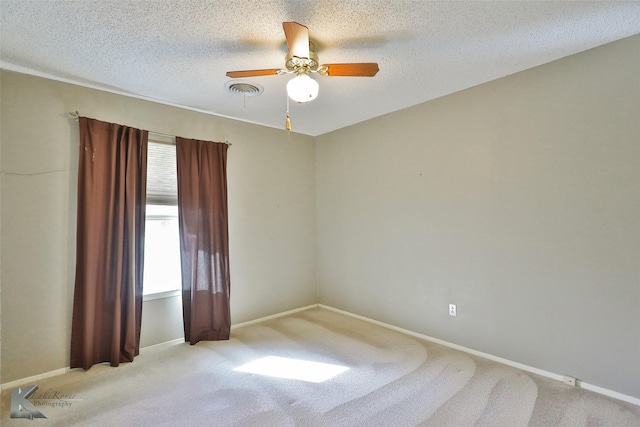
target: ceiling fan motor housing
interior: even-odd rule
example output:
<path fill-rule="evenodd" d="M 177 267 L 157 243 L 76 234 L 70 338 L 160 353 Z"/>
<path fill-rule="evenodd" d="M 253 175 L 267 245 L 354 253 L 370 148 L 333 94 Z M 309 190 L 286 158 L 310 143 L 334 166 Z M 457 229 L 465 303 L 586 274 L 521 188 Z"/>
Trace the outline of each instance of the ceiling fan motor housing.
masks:
<path fill-rule="evenodd" d="M 298 74 L 305 74 L 310 71 L 317 71 L 319 63 L 317 55 L 313 51 L 309 51 L 309 58 L 302 58 L 294 56 L 290 53 L 286 54 L 285 61 L 287 70 L 294 72 Z"/>
<path fill-rule="evenodd" d="M 318 57 L 315 52 L 315 45 L 309 40 L 308 27 L 295 22 L 283 22 L 283 27 L 289 51 L 285 57 L 285 69 L 280 69 L 276 68 L 251 70 L 233 71 L 226 72 L 227 77 L 238 78 L 258 76 L 279 75 L 294 73 L 298 76 L 308 75 L 311 72 L 326 76 L 341 76 L 374 77 L 379 70 L 377 63 L 350 63 L 328 64 L 320 65 Z"/>

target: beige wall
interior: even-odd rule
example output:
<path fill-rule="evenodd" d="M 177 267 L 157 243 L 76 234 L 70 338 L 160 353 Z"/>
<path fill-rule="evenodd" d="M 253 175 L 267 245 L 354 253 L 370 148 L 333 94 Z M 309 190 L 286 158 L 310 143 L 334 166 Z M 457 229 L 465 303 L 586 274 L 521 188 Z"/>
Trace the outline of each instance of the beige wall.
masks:
<path fill-rule="evenodd" d="M 2 377 L 2 360 L 1 356 L 2 352 L 2 290 L 2 274 L 0 274 L 0 384 L 3 384 Z M 2 190 L 2 170 L 0 166 L 0 237 L 2 234 L 2 196 L 1 198 Z M 1 166 L 2 155 L 1 151 L 2 143 L 2 133 L 0 127 L 0 164 Z M 1 105 L 2 93 L 2 73 L 0 73 L 0 103 Z M 0 243 L 0 273 L 2 270 L 2 248 Z M 2 113 L 1 108 L 0 109 L 0 118 Z"/>
<path fill-rule="evenodd" d="M 4 383 L 68 366 L 71 314 L 75 261 L 75 229 L 78 140 L 77 122 L 67 117 L 66 112 L 78 110 L 82 115 L 168 134 L 201 139 L 232 142 L 228 162 L 231 269 L 232 291 L 231 295 L 232 321 L 237 323 L 314 303 L 316 299 L 315 274 L 315 155 L 313 138 L 292 134 L 290 140 L 285 132 L 39 78 L 2 71 L 1 128 L 1 237 L 2 269 L 0 277 L 2 286 L 1 377 Z M 154 310 L 167 303 L 156 300 Z M 147 336 L 151 340 L 155 334 L 152 330 Z"/>
<path fill-rule="evenodd" d="M 175 340 L 184 338 L 182 303 L 181 295 L 172 296 L 146 300 L 143 302 L 142 317 L 142 323 L 140 341 L 140 347 L 143 348 Z"/>
<path fill-rule="evenodd" d="M 640 36 L 637 36 L 316 138 L 319 298 L 321 303 L 551 372 L 571 375 L 598 386 L 640 398 L 640 65 Z M 458 317 L 448 317 L 448 303 L 457 303 Z"/>
<path fill-rule="evenodd" d="M 65 84 L 2 71 L 0 209 L 2 383 L 67 366 L 74 265 L 77 123 L 67 118 L 64 112 L 76 110 L 87 116 L 186 137 L 230 141 L 229 174 L 233 323 L 319 302 L 551 372 L 572 375 L 598 386 L 640 398 L 640 313 L 640 126 L 639 35 L 613 44 L 316 138 L 293 135 L 290 142 L 283 132 Z M 458 303 L 458 317 L 447 317 L 447 303 Z M 157 300 L 146 316 L 173 302 Z M 152 330 L 144 339 L 149 344 L 159 339 Z"/>

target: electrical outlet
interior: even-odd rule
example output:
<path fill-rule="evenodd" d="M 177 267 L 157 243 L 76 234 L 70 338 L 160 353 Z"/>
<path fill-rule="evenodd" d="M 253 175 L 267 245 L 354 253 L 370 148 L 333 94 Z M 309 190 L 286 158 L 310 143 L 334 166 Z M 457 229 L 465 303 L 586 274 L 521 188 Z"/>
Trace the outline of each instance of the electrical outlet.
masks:
<path fill-rule="evenodd" d="M 457 314 L 457 308 L 456 304 L 449 304 L 449 315 L 455 317 Z"/>
<path fill-rule="evenodd" d="M 568 376 L 564 376 L 563 378 L 563 382 L 568 385 L 575 387 L 576 385 L 576 379 L 572 377 Z"/>

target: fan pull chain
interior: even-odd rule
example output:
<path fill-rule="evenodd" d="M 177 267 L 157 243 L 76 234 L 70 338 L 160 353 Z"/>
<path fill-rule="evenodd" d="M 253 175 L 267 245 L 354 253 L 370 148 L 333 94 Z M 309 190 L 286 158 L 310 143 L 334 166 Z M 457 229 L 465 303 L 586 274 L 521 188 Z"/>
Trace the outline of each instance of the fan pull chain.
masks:
<path fill-rule="evenodd" d="M 291 125 L 289 109 L 289 98 L 287 94 L 287 102 L 286 121 L 285 128 L 289 133 L 291 130 Z"/>

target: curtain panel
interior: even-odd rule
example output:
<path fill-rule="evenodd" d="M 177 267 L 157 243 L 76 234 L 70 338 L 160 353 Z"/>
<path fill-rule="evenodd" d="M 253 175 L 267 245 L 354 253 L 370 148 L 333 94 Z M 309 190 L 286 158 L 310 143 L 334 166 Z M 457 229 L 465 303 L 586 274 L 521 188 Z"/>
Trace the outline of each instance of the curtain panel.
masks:
<path fill-rule="evenodd" d="M 229 303 L 230 295 L 227 189 L 226 164 L 228 144 L 211 142 L 176 137 L 178 184 L 178 204 L 182 277 L 182 294 L 185 340 L 193 345 L 202 340 L 224 340 L 229 338 L 231 324 Z"/>
<path fill-rule="evenodd" d="M 147 152 L 148 132 L 119 125 L 81 117 L 78 182 L 76 268 L 71 344 L 71 368 L 80 367 L 87 369 L 97 363 L 108 362 L 113 366 L 132 361 L 139 353 L 142 299 Z"/>

